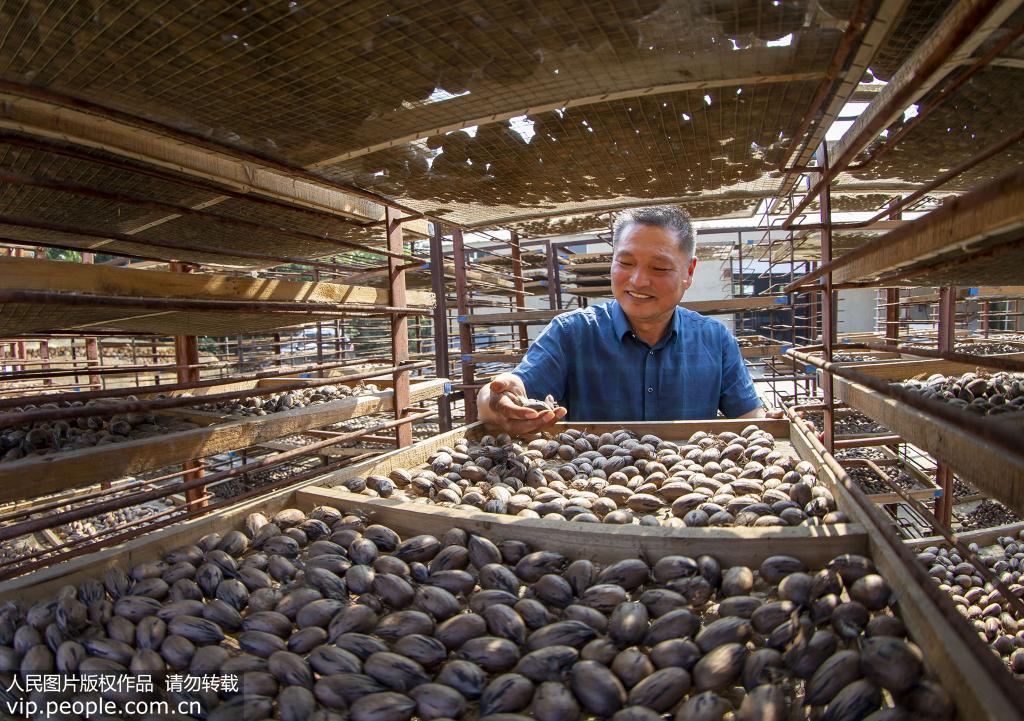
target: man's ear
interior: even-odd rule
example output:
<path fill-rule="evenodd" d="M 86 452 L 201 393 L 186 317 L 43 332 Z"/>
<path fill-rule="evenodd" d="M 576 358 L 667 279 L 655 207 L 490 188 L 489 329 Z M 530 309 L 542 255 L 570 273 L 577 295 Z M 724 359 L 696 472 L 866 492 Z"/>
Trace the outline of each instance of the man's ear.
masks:
<path fill-rule="evenodd" d="M 689 288 L 692 282 L 694 273 L 695 267 L 697 263 L 697 258 L 693 256 L 690 260 L 687 266 L 687 274 L 686 278 L 684 282 L 687 289 Z"/>

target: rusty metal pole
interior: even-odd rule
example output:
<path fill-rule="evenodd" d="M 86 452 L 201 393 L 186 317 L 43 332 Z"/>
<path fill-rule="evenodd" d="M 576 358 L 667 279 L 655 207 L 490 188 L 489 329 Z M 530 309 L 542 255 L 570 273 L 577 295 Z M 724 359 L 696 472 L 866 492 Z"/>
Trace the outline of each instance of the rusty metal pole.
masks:
<path fill-rule="evenodd" d="M 200 373 L 198 366 L 199 360 L 197 338 L 193 334 L 186 336 L 174 336 L 175 361 L 177 378 L 179 383 L 199 381 Z M 186 489 L 186 502 L 190 510 L 207 507 L 208 503 L 205 485 Z M 182 466 L 183 470 L 189 471 L 182 477 L 183 484 L 203 477 L 202 463 L 197 459 L 187 461 Z M 170 270 L 176 272 L 189 273 L 195 270 L 195 266 L 173 261 L 170 265 Z"/>
<path fill-rule="evenodd" d="M 158 369 L 159 357 L 157 342 L 155 338 L 152 339 L 150 344 L 151 356 L 151 361 L 155 370 L 153 378 L 154 380 L 153 385 L 160 385 L 160 370 Z M 77 381 L 77 375 L 76 377 L 76 383 Z"/>
<path fill-rule="evenodd" d="M 404 254 L 403 230 L 401 223 L 402 214 L 387 206 L 386 214 L 388 250 L 393 254 L 388 256 L 389 302 L 392 307 L 404 308 L 406 303 L 406 278 L 403 264 L 394 254 Z M 409 361 L 409 342 L 408 317 L 403 314 L 391 315 L 391 341 L 393 366 L 399 366 Z M 410 370 L 401 370 L 393 373 L 393 396 L 395 419 L 400 419 L 407 412 L 409 405 L 409 396 Z M 398 449 L 412 445 L 412 429 L 410 423 L 398 425 L 395 429 L 396 442 Z"/>
<path fill-rule="evenodd" d="M 547 264 L 548 274 L 547 283 L 549 303 L 549 307 L 553 310 L 558 309 L 560 301 L 558 297 L 558 290 L 556 280 L 558 269 L 558 265 L 556 251 L 551 240 L 547 240 L 545 246 L 547 257 Z"/>
<path fill-rule="evenodd" d="M 514 293 L 515 312 L 522 312 L 525 308 L 525 285 L 523 277 L 523 265 L 519 235 L 512 231 L 510 243 L 511 247 L 512 269 L 514 280 Z M 528 348 L 528 328 L 524 322 L 517 325 L 520 351 L 525 353 Z"/>
<path fill-rule="evenodd" d="M 990 322 L 991 302 L 986 300 L 982 305 L 982 312 L 981 325 L 982 333 L 984 338 L 989 338 L 990 328 Z"/>
<path fill-rule="evenodd" d="M 39 354 L 42 362 L 41 366 L 43 370 L 49 370 L 51 366 L 50 362 L 49 345 L 47 340 L 41 340 L 39 347 Z M 48 377 L 44 379 L 43 383 L 46 387 L 52 385 L 52 379 Z"/>
<path fill-rule="evenodd" d="M 952 352 L 955 347 L 955 318 L 956 288 L 948 286 L 939 288 L 938 337 L 938 351 L 943 352 Z M 937 462 L 936 467 L 936 482 L 942 490 L 942 494 L 937 503 L 936 515 L 944 527 L 949 528 L 952 519 L 953 499 L 953 471 L 945 463 Z"/>
<path fill-rule="evenodd" d="M 456 286 L 457 307 L 459 326 L 462 379 L 466 423 L 471 423 L 477 420 L 476 400 L 473 389 L 468 386 L 474 385 L 474 365 L 466 360 L 473 351 L 473 327 L 468 323 L 469 305 L 465 253 L 462 230 L 455 228 L 453 232 L 453 257 Z"/>
<path fill-rule="evenodd" d="M 89 337 L 85 339 L 87 366 L 89 373 L 89 384 L 91 388 L 103 389 L 103 383 L 99 375 L 92 372 L 99 364 L 99 355 L 98 342 L 96 337 Z M 94 254 L 90 252 L 83 252 L 81 255 L 83 264 L 90 264 L 94 263 Z"/>
<path fill-rule="evenodd" d="M 886 288 L 885 306 L 885 341 L 889 344 L 898 344 L 900 335 L 900 326 L 899 322 L 900 312 L 900 293 L 898 288 Z"/>
<path fill-rule="evenodd" d="M 440 223 L 432 223 L 432 231 L 430 239 L 430 265 L 432 289 L 435 296 L 435 305 L 433 317 L 434 333 L 435 372 L 437 378 L 449 378 L 450 367 L 447 304 L 444 271 L 443 229 Z M 443 433 L 452 429 L 450 395 L 446 393 L 438 398 L 438 408 L 439 430 Z"/>
<path fill-rule="evenodd" d="M 836 297 L 832 282 L 832 273 L 827 273 L 824 279 L 821 304 L 823 356 L 827 362 L 832 363 L 833 349 L 837 336 Z M 830 187 L 827 182 L 821 185 L 819 197 L 821 232 L 821 251 L 822 263 L 830 263 L 832 259 L 832 241 Z M 830 454 L 834 452 L 835 419 L 832 375 L 826 371 L 822 373 L 822 387 L 825 399 L 823 417 L 824 432 L 823 444 Z M 823 173 L 827 173 L 829 160 L 826 146 L 823 141 L 815 153 L 816 160 Z"/>

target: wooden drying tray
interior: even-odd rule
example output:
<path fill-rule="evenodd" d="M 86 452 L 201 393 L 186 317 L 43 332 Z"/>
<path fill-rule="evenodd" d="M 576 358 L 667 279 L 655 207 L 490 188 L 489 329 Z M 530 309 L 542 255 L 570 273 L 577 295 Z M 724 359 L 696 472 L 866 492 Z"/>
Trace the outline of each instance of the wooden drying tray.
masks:
<path fill-rule="evenodd" d="M 980 286 L 978 287 L 965 289 L 967 292 L 966 300 L 982 301 L 993 300 L 1011 300 L 1024 299 L 1024 286 Z"/>
<path fill-rule="evenodd" d="M 1005 536 L 1017 537 L 1020 532 L 1024 531 L 1024 521 L 1009 524 L 959 533 L 956 534 L 956 538 L 965 544 L 976 543 L 982 547 L 996 543 L 998 538 Z M 949 547 L 948 543 L 942 536 L 931 536 L 918 539 L 910 539 L 905 543 L 912 549 L 919 552 L 930 546 Z"/>
<path fill-rule="evenodd" d="M 976 372 L 980 367 L 976 364 L 962 363 L 938 359 L 931 359 L 913 360 L 904 359 L 881 362 L 843 363 L 838 365 L 868 374 L 877 378 L 893 381 L 906 381 L 919 376 L 926 377 L 938 373 L 945 375 L 959 375 L 969 372 Z M 1024 360 L 1024 352 L 1017 353 L 995 354 L 985 357 Z M 905 352 L 903 356 L 912 356 L 912 352 Z M 868 354 L 872 351 L 862 351 Z"/>
<path fill-rule="evenodd" d="M 737 336 L 737 340 L 747 340 L 756 341 L 759 343 L 748 347 L 740 346 L 741 357 L 747 358 L 771 356 L 777 356 L 781 354 L 784 348 L 788 347 L 787 345 L 766 337 L 758 335 L 746 335 L 742 336 Z"/>
<path fill-rule="evenodd" d="M 915 500 L 922 501 L 930 500 L 941 496 L 941 489 L 924 473 L 910 464 L 898 463 L 895 468 L 901 470 L 905 470 L 921 488 L 916 488 L 905 492 Z M 881 505 L 904 502 L 903 498 L 894 491 L 883 493 L 864 493 L 875 504 Z M 885 461 L 900 461 L 898 455 L 887 446 L 875 447 L 887 456 Z M 850 461 L 855 461 L 860 459 L 841 459 L 840 464 L 846 464 Z M 837 411 L 848 409 L 837 409 Z"/>
<path fill-rule="evenodd" d="M 272 393 L 277 386 L 289 385 L 304 380 L 302 375 L 291 375 L 242 381 L 234 383 L 168 392 L 167 396 L 178 397 L 190 393 L 197 398 L 197 404 L 202 404 L 202 396 L 225 392 L 247 390 L 255 388 L 265 388 Z M 232 414 L 186 407 L 163 410 L 160 414 L 186 418 L 202 425 L 232 420 Z M 344 375 L 335 375 L 338 371 L 351 370 L 346 368 L 326 371 L 325 379 L 335 376 L 335 385 L 346 385 L 350 387 L 372 384 L 383 390 L 393 389 L 394 378 L 390 375 L 355 381 L 347 381 Z M 157 396 L 159 392 L 139 395 L 140 398 L 152 398 Z M 413 378 L 409 381 L 414 384 L 417 380 Z M 314 377 L 311 373 L 308 377 Z"/>
<path fill-rule="evenodd" d="M 678 306 L 705 315 L 727 314 L 746 310 L 780 308 L 788 304 L 788 296 L 763 296 L 759 297 L 737 298 L 701 301 L 684 301 Z M 561 309 L 555 310 L 543 310 L 458 316 L 458 322 L 473 325 L 493 325 L 511 323 L 546 324 L 556 316 L 572 311 Z"/>
<path fill-rule="evenodd" d="M 1019 515 L 1024 516 L 1024 461 L 1005 452 L 998 446 L 962 432 L 961 426 L 925 413 L 860 384 L 837 376 L 833 378 L 835 397 L 868 416 L 940 461 L 947 463 L 955 472 L 989 496 L 1002 502 Z M 922 360 L 893 363 L 850 364 L 845 367 L 885 380 L 903 381 L 919 375 L 927 376 L 934 373 L 957 374 L 976 370 L 977 366 L 940 360 Z M 1024 419 L 999 417 L 987 421 L 1019 428 L 1024 439 Z M 1024 352 L 1000 356 L 1008 358 L 1024 359 Z M 976 417 L 965 417 L 965 421 L 977 421 Z"/>
<path fill-rule="evenodd" d="M 27 458 L 0 464 L 0 503 L 20 500 L 166 467 L 214 454 L 244 448 L 280 437 L 366 415 L 394 410 L 392 389 L 371 395 L 354 397 L 262 416 L 253 416 L 220 424 L 218 415 L 205 419 L 210 425 L 190 430 L 84 449 Z M 411 384 L 409 402 L 414 403 L 443 395 L 447 378 Z M 224 387 L 212 387 L 212 391 L 244 388 L 240 383 Z M 252 381 L 248 387 L 254 387 L 260 381 Z M 195 415 L 202 422 L 203 415 Z"/>
<path fill-rule="evenodd" d="M 31 298 L 0 304 L 0 335 L 40 332 L 49 330 L 148 333 L 167 335 L 235 335 L 241 332 L 262 331 L 348 315 L 365 308 L 386 307 L 389 302 L 387 290 L 323 282 L 298 282 L 220 275 L 131 269 L 26 258 L 0 257 L 0 291 L 60 295 L 43 302 Z M 433 292 L 408 291 L 407 307 L 428 309 L 434 306 Z"/>
<path fill-rule="evenodd" d="M 522 352 L 485 352 L 481 351 L 463 355 L 461 357 L 462 362 L 472 364 L 499 363 L 518 364 L 526 354 Z"/>
<path fill-rule="evenodd" d="M 416 504 L 389 499 L 373 499 L 346 491 L 340 484 L 351 477 L 388 473 L 395 468 L 417 468 L 423 466 L 432 451 L 466 437 L 478 437 L 483 431 L 482 425 L 477 423 L 421 442 L 407 448 L 325 476 L 322 484 L 331 488 L 320 492 L 332 494 L 335 500 L 332 504 L 372 511 L 383 506 L 391 510 L 397 518 L 406 518 L 407 528 L 447 528 L 460 519 L 486 520 L 502 538 L 511 538 L 522 529 L 538 529 L 546 549 L 563 552 L 590 547 L 592 537 L 615 537 L 621 552 L 642 552 L 655 555 L 666 553 L 664 544 L 684 540 L 690 548 L 689 554 L 714 553 L 729 563 L 755 564 L 771 555 L 790 552 L 783 549 L 799 547 L 801 553 L 821 564 L 846 548 L 863 547 L 863 529 L 854 524 L 773 528 L 717 528 L 681 529 L 579 524 L 569 522 L 527 519 L 453 509 L 440 506 Z M 576 428 L 596 433 L 628 428 L 640 434 L 652 433 L 666 440 L 685 440 L 698 430 L 710 432 L 739 431 L 750 424 L 749 420 L 614 423 L 558 423 L 547 430 Z M 784 420 L 760 419 L 756 424 L 775 435 L 778 450 L 809 460 L 818 470 L 824 483 L 835 488 L 835 476 L 805 444 L 802 453 L 791 440 L 791 434 L 804 432 Z"/>
<path fill-rule="evenodd" d="M 815 273 L 816 278 L 831 270 L 834 283 L 853 283 L 889 286 L 981 286 L 994 283 L 1012 285 L 1024 284 L 1024 167 L 1011 172 L 969 193 L 951 200 L 928 214 L 904 225 L 819 268 Z"/>
<path fill-rule="evenodd" d="M 912 560 L 900 556 L 876 523 L 881 517 L 864 516 L 866 527 L 850 524 L 845 535 L 808 538 L 798 543 L 788 542 L 777 530 L 765 529 L 764 538 L 756 543 L 737 537 L 715 537 L 710 528 L 694 529 L 689 536 L 676 529 L 614 527 L 528 519 L 502 518 L 492 514 L 430 511 L 420 504 L 408 509 L 385 499 L 362 502 L 374 520 L 405 534 L 442 533 L 455 526 L 496 540 L 512 537 L 544 550 L 568 549 L 574 558 L 585 557 L 606 562 L 635 557 L 642 550 L 651 564 L 666 555 L 695 555 L 707 551 L 727 565 L 753 565 L 768 547 L 799 558 L 814 569 L 830 554 L 824 547 L 837 551 L 869 554 L 895 591 L 900 615 L 914 640 L 923 650 L 929 668 L 935 671 L 946 688 L 954 688 L 961 719 L 996 719 L 1016 717 L 1016 701 L 993 679 L 996 661 L 977 638 L 964 638 L 971 633 L 963 621 L 958 629 L 945 621 L 935 598 L 955 617 L 950 601 L 922 585 L 931 583 Z M 293 485 L 192 520 L 180 522 L 110 548 L 48 567 L 0 584 L 0 599 L 14 599 L 29 603 L 50 597 L 65 585 L 98 578 L 110 567 L 128 568 L 140 563 L 158 560 L 171 549 L 193 543 L 208 533 L 242 529 L 245 518 L 254 511 L 269 515 L 293 506 L 308 511 L 324 502 L 349 511 L 357 499 L 332 488 L 319 488 L 322 478 Z M 793 445 L 819 462 L 825 461 L 802 435 L 792 437 Z M 389 460 L 411 451 L 405 448 L 362 465 L 384 469 Z M 758 549 L 756 556 L 737 551 L 740 546 Z M 460 431 L 431 439 L 439 444 Z M 428 441 L 416 446 L 421 453 Z M 578 534 L 570 544 L 569 533 Z"/>

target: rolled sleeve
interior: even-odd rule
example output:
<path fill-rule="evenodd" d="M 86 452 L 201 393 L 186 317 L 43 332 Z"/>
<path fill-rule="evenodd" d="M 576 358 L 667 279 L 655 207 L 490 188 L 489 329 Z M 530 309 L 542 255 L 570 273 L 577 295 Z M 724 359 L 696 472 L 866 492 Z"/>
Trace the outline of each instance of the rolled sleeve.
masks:
<path fill-rule="evenodd" d="M 757 394 L 754 384 L 745 365 L 736 339 L 726 332 L 723 338 L 723 357 L 721 393 L 719 401 L 719 408 L 726 417 L 737 418 L 762 406 L 761 401 Z"/>
<path fill-rule="evenodd" d="M 512 372 L 522 380 L 530 397 L 540 399 L 550 394 L 558 401 L 563 403 L 567 402 L 566 393 L 568 373 L 568 333 L 557 320 L 549 324 L 530 346 L 522 361 Z"/>

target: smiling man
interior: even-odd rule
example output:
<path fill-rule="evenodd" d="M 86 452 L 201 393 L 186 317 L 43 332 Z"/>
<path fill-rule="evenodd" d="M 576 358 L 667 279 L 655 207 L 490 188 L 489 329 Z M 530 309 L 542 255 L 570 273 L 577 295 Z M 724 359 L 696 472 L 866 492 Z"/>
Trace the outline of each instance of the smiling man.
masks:
<path fill-rule="evenodd" d="M 481 390 L 478 397 L 480 419 L 514 433 L 528 433 L 565 417 L 574 421 L 643 421 L 711 419 L 720 411 L 728 417 L 762 417 L 762 406 L 743 362 L 736 340 L 723 324 L 677 306 L 694 279 L 696 240 L 689 217 L 674 207 L 652 207 L 623 212 L 617 217 L 613 232 L 613 256 L 611 274 L 614 301 L 557 316 L 532 344 L 523 361 L 510 373 L 501 374 Z M 513 394 L 542 398 L 550 394 L 561 405 L 557 410 L 541 412 L 516 405 Z"/>

